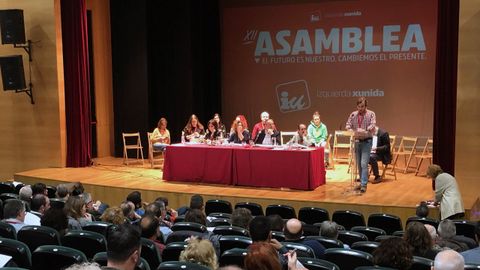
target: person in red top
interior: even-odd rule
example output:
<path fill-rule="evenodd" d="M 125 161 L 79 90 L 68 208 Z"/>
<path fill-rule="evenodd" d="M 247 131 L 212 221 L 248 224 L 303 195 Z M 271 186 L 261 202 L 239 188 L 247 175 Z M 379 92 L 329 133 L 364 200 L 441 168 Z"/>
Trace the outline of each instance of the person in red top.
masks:
<path fill-rule="evenodd" d="M 252 132 L 252 139 L 255 140 L 256 140 L 257 136 L 258 135 L 260 131 L 264 130 L 265 128 L 266 121 L 270 118 L 268 112 L 265 111 L 261 113 L 260 117 L 261 121 L 256 124 L 255 125 Z"/>

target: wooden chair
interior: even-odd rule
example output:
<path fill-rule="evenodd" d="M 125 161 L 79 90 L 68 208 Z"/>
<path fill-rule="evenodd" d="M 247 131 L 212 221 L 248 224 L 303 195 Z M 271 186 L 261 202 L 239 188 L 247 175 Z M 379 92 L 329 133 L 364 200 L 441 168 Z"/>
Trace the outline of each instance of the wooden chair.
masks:
<path fill-rule="evenodd" d="M 352 162 L 352 154 L 353 156 L 352 150 L 351 143 L 353 135 L 352 132 L 348 131 L 344 131 L 336 130 L 334 134 L 334 140 L 332 157 L 332 161 L 331 163 L 333 167 L 336 162 L 344 162 L 348 163 L 350 168 Z M 346 156 L 339 156 L 339 150 L 343 151 L 348 150 L 348 155 Z"/>
<path fill-rule="evenodd" d="M 124 149 L 123 150 L 123 163 L 127 165 L 128 167 L 129 163 L 128 150 L 136 150 L 136 160 L 138 161 L 141 156 L 141 159 L 142 165 L 144 164 L 143 149 L 141 142 L 140 135 L 139 131 L 135 133 L 122 133 Z M 134 142 L 133 145 L 129 143 Z"/>
<path fill-rule="evenodd" d="M 426 159 L 429 161 L 429 165 L 431 165 L 433 156 L 432 157 L 433 143 L 433 139 L 427 139 L 426 143 L 424 147 L 421 155 L 418 155 L 414 157 L 417 159 L 417 165 L 415 175 L 418 175 L 420 169 L 424 159 Z"/>
<path fill-rule="evenodd" d="M 297 134 L 297 132 L 295 131 L 280 131 L 280 142 L 282 146 L 283 144 L 288 142 L 291 138 Z M 285 136 L 289 139 L 285 141 L 284 141 L 284 136 Z"/>
<path fill-rule="evenodd" d="M 418 139 L 417 137 L 410 137 L 404 136 L 401 141 L 398 150 L 395 154 L 395 157 L 393 163 L 392 171 L 394 171 L 397 167 L 398 158 L 401 156 L 405 157 L 404 158 L 405 166 L 404 168 L 398 168 L 399 169 L 403 169 L 403 173 L 407 173 L 409 168 L 413 168 L 415 169 L 417 167 L 411 167 L 410 164 L 416 152 L 416 147 Z"/>
<path fill-rule="evenodd" d="M 152 133 L 148 132 L 147 131 L 148 147 L 149 145 L 148 152 L 148 158 L 151 164 L 151 168 L 153 168 L 156 161 L 161 162 L 163 162 L 164 158 L 164 151 L 154 149 L 152 139 L 151 141 Z"/>
<path fill-rule="evenodd" d="M 328 160 L 329 166 L 327 166 L 333 169 L 334 168 L 334 164 L 332 156 L 331 144 L 331 140 L 332 134 L 329 134 L 325 145 L 324 152 L 329 154 Z"/>

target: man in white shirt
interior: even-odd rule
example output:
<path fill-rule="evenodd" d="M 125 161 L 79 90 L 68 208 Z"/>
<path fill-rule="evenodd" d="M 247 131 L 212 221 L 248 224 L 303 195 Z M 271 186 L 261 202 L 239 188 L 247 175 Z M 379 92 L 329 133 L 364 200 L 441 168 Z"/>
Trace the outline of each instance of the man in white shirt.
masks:
<path fill-rule="evenodd" d="M 40 226 L 40 220 L 43 215 L 50 207 L 50 201 L 48 197 L 46 195 L 42 194 L 35 194 L 32 199 L 31 202 L 31 211 L 26 213 L 25 222 L 25 224 L 29 225 L 33 225 Z"/>

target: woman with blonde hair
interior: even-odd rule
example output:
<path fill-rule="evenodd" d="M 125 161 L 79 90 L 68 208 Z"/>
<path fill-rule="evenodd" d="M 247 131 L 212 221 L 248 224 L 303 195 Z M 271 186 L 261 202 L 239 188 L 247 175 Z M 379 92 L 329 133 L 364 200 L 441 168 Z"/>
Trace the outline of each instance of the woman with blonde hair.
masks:
<path fill-rule="evenodd" d="M 433 164 L 428 167 L 427 172 L 427 177 L 432 178 L 432 185 L 435 191 L 435 202 L 440 204 L 440 212 L 441 220 L 446 219 L 460 219 L 464 218 L 464 212 L 465 212 L 461 195 L 455 178 L 451 175 L 443 171 L 439 165 Z"/>
<path fill-rule="evenodd" d="M 81 219 L 86 217 L 86 206 L 85 201 L 82 197 L 76 196 L 69 196 L 69 197 L 66 202 L 64 208 L 64 210 L 68 218 L 68 225 L 69 229 L 80 230 L 82 230 L 82 226 L 85 222 L 85 221 Z"/>
<path fill-rule="evenodd" d="M 217 257 L 213 246 L 211 242 L 205 239 L 201 240 L 197 238 L 189 238 L 187 247 L 181 253 L 179 259 L 180 261 L 184 261 L 196 263 L 207 267 L 213 270 L 217 269 L 218 267 Z"/>
<path fill-rule="evenodd" d="M 166 147 L 166 146 L 170 144 L 170 134 L 168 129 L 167 128 L 167 119 L 162 117 L 158 122 L 156 127 L 151 135 L 151 140 L 153 144 L 153 148 L 158 151 L 164 151 Z"/>
<path fill-rule="evenodd" d="M 126 220 L 122 210 L 120 207 L 109 207 L 111 208 L 107 208 L 101 216 L 102 217 L 100 217 L 102 221 L 111 223 L 117 225 L 119 225 L 125 223 Z"/>

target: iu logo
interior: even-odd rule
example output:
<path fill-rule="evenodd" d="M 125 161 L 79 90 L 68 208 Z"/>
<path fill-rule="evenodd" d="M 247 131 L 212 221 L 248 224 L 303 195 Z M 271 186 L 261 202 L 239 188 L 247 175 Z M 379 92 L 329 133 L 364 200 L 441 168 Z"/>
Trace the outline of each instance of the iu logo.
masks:
<path fill-rule="evenodd" d="M 308 109 L 311 104 L 309 94 L 308 86 L 306 80 L 298 80 L 280 84 L 276 85 L 276 92 L 279 108 L 282 113 L 286 113 Z"/>

